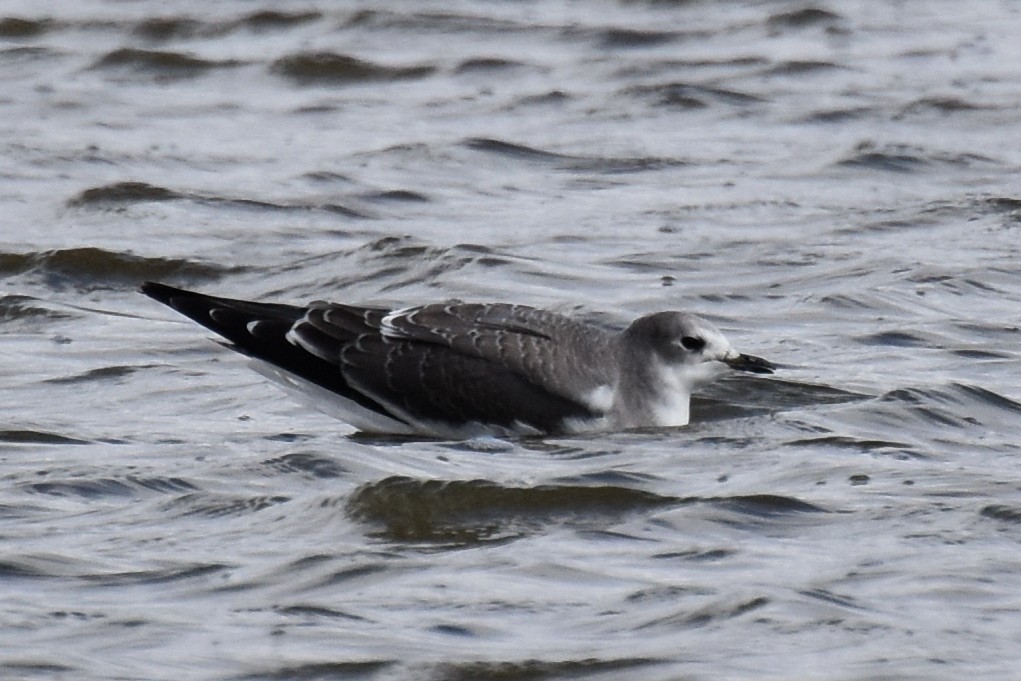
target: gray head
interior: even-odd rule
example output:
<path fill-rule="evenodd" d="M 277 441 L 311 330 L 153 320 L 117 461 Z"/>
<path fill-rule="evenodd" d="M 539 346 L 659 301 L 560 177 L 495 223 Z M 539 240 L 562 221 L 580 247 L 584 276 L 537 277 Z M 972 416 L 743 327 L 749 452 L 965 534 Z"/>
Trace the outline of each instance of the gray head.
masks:
<path fill-rule="evenodd" d="M 715 377 L 727 367 L 758 373 L 772 373 L 773 366 L 764 359 L 738 353 L 714 325 L 694 315 L 681 312 L 661 312 L 638 318 L 621 336 L 621 369 L 613 406 L 613 415 L 617 424 L 624 427 L 645 426 L 674 426 L 687 424 L 689 415 L 689 401 L 692 388 Z"/>
<path fill-rule="evenodd" d="M 772 364 L 761 358 L 739 353 L 733 349 L 722 333 L 711 323 L 692 314 L 682 312 L 669 311 L 652 314 L 639 318 L 624 332 L 629 346 L 639 352 L 645 351 L 651 354 L 666 366 L 684 368 L 684 375 L 690 378 L 689 385 L 700 382 L 701 377 L 711 378 L 723 364 L 734 369 L 756 373 L 772 373 L 774 368 Z"/>

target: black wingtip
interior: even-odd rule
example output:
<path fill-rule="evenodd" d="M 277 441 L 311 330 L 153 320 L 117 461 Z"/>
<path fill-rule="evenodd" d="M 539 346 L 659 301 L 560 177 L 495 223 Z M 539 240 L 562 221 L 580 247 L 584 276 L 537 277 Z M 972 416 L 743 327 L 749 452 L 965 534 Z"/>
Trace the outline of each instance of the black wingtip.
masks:
<path fill-rule="evenodd" d="M 139 288 L 140 292 L 164 304 L 170 304 L 170 299 L 176 295 L 188 294 L 188 292 L 158 282 L 146 281 Z"/>

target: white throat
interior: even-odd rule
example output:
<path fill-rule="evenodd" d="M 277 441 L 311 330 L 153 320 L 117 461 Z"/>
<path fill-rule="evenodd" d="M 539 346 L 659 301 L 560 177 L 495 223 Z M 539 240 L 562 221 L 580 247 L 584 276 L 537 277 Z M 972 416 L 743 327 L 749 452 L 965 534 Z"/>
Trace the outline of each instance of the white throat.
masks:
<path fill-rule="evenodd" d="M 652 374 L 656 383 L 648 405 L 651 415 L 652 425 L 666 427 L 687 425 L 689 423 L 691 390 L 696 378 L 692 375 L 698 368 L 688 365 L 670 366 L 657 362 Z"/>

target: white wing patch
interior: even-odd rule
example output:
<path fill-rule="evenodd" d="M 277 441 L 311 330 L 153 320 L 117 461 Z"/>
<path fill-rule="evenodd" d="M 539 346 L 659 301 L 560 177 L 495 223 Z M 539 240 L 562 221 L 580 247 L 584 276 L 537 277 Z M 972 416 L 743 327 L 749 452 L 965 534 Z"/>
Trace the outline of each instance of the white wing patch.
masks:
<path fill-rule="evenodd" d="M 614 390 L 612 386 L 608 385 L 601 385 L 585 394 L 580 396 L 580 400 L 593 411 L 604 413 L 608 412 L 612 407 L 614 400 Z"/>
<path fill-rule="evenodd" d="M 404 317 L 408 317 L 418 310 L 420 306 L 414 306 L 391 311 L 383 317 L 380 324 L 380 332 L 383 337 L 394 340 L 405 339 L 410 338 L 410 336 L 395 326 L 396 321 Z"/>

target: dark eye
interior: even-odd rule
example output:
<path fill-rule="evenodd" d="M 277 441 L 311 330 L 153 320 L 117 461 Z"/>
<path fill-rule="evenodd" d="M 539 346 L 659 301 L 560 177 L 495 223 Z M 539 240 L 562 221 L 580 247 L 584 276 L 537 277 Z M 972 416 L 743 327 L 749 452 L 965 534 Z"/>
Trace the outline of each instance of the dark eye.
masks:
<path fill-rule="evenodd" d="M 703 338 L 688 336 L 681 337 L 681 344 L 686 350 L 693 351 L 699 351 L 705 346 L 706 342 Z"/>

